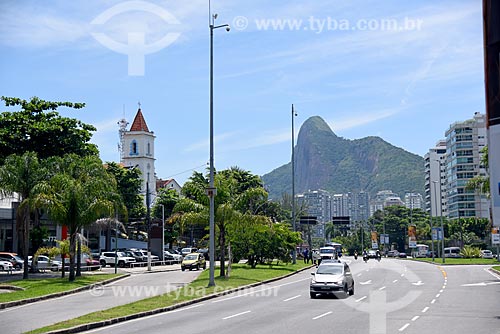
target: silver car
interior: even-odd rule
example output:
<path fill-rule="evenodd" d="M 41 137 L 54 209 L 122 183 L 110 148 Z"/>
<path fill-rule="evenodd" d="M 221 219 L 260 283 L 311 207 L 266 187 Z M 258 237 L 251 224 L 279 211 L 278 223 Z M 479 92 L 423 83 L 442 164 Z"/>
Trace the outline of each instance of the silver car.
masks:
<path fill-rule="evenodd" d="M 345 296 L 354 294 L 354 281 L 349 267 L 347 263 L 339 261 L 335 262 L 322 262 L 317 268 L 316 272 L 311 272 L 310 291 L 310 297 L 315 299 L 318 295 L 325 294 L 332 294 L 340 292 Z"/>

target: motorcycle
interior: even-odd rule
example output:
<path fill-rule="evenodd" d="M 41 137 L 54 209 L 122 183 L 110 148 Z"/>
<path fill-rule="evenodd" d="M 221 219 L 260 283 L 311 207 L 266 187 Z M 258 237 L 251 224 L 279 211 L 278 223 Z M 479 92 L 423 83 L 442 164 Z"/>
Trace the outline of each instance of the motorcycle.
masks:
<path fill-rule="evenodd" d="M 365 255 L 363 257 L 364 262 L 366 263 L 368 261 L 368 257 L 369 256 Z"/>
<path fill-rule="evenodd" d="M 357 260 L 358 256 L 358 255 L 356 252 L 354 255 L 354 259 Z"/>

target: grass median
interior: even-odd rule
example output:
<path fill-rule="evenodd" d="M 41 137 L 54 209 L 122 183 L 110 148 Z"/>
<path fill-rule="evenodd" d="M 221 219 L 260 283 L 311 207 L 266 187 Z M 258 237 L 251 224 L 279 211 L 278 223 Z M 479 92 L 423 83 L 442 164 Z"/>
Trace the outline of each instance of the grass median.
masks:
<path fill-rule="evenodd" d="M 231 276 L 227 278 L 215 277 L 215 287 L 208 287 L 209 277 L 209 271 L 205 270 L 198 278 L 191 283 L 180 289 L 169 293 L 145 299 L 129 304 L 124 305 L 101 311 L 91 313 L 80 317 L 28 332 L 32 334 L 48 332 L 72 327 L 90 323 L 102 321 L 157 309 L 163 308 L 205 296 L 215 293 L 233 289 L 239 287 L 287 275 L 310 265 L 299 262 L 294 265 L 290 264 L 270 265 L 259 265 L 253 269 L 246 265 L 242 264 L 233 264 L 231 272 Z M 218 273 L 218 268 L 216 268 L 216 276 Z"/>
<path fill-rule="evenodd" d="M 120 276 L 122 274 L 96 274 L 94 275 L 83 275 L 76 278 L 74 282 L 69 282 L 67 278 L 37 278 L 4 282 L 0 286 L 14 286 L 24 289 L 22 290 L 17 290 L 7 293 L 0 293 L 0 303 L 16 301 L 44 296 L 55 293 L 59 293 L 68 291 L 97 283 Z"/>
<path fill-rule="evenodd" d="M 492 265 L 499 264 L 499 262 L 495 259 L 472 258 L 445 258 L 445 262 L 444 264 L 451 265 L 467 265 L 471 264 L 478 265 Z M 439 264 L 443 264 L 442 258 L 438 258 L 436 257 L 433 262 L 431 258 L 413 258 L 412 260 L 432 263 Z"/>

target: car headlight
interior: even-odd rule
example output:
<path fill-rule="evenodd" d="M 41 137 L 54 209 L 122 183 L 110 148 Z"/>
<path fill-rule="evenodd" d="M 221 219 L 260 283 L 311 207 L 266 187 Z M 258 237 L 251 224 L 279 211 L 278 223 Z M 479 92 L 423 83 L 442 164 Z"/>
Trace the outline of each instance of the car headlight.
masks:
<path fill-rule="evenodd" d="M 343 285 L 343 281 L 341 280 L 334 282 L 335 284 L 339 285 Z"/>

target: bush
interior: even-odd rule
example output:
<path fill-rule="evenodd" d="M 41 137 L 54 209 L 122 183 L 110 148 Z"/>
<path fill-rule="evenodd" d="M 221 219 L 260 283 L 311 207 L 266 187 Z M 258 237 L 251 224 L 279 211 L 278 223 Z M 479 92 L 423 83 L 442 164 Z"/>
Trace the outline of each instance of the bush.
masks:
<path fill-rule="evenodd" d="M 461 254 L 463 258 L 480 258 L 481 256 L 481 252 L 480 248 L 478 248 L 468 245 L 467 245 L 462 249 Z"/>

